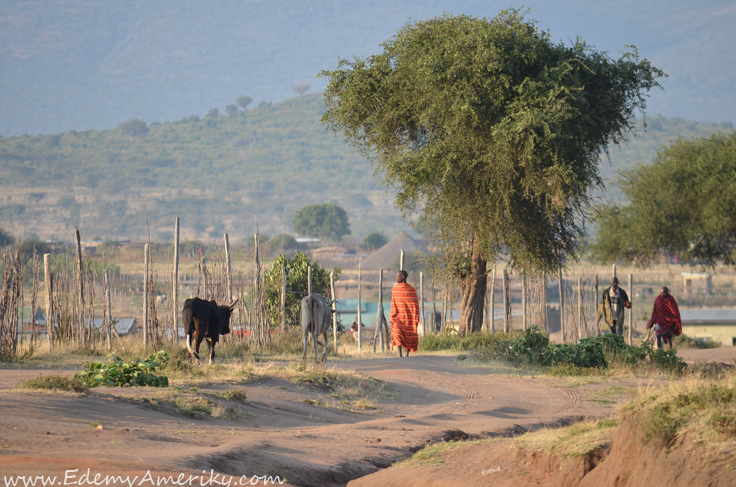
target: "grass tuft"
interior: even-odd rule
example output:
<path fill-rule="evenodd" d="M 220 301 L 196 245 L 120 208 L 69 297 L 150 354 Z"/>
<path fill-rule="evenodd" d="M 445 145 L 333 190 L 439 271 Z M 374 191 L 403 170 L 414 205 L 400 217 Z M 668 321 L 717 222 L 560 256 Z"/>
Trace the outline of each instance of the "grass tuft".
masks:
<path fill-rule="evenodd" d="M 616 429 L 619 424 L 619 418 L 609 418 L 596 421 L 586 421 L 562 428 L 548 429 L 543 429 L 520 436 L 515 441 L 515 447 L 532 451 L 542 451 L 553 452 L 561 458 L 572 458 L 585 455 L 608 446 L 611 442 Z"/>
<path fill-rule="evenodd" d="M 19 382 L 16 387 L 20 389 L 39 389 L 63 391 L 82 393 L 88 390 L 83 382 L 76 378 L 51 374 L 53 375 L 41 375 L 35 378 Z"/>

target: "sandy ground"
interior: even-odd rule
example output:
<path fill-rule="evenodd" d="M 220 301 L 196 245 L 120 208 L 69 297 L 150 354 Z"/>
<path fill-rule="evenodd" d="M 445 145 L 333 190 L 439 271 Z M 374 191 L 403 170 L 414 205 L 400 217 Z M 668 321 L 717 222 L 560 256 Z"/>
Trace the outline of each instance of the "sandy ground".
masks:
<path fill-rule="evenodd" d="M 503 437 L 540 427 L 570 423 L 584 417 L 609 417 L 626 398 L 623 393 L 600 395 L 612 387 L 638 387 L 637 382 L 615 381 L 605 382 L 507 376 L 494 369 L 457 360 L 455 356 L 417 355 L 407 358 L 382 358 L 329 362 L 326 366 L 354 370 L 386 381 L 394 392 L 394 399 L 375 404 L 377 409 L 359 412 L 323 407 L 329 390 L 315 386 L 300 386 L 283 379 L 270 379 L 255 383 L 214 385 L 199 388 L 200 392 L 218 393 L 233 387 L 244 388 L 248 399 L 231 401 L 237 415 L 224 420 L 201 414 L 189 418 L 172 409 L 151 406 L 150 399 L 161 392 L 153 389 L 98 388 L 85 395 L 14 390 L 18 381 L 35 377 L 41 372 L 72 374 L 75 370 L 0 370 L 0 475 L 20 475 L 43 474 L 56 475 L 62 484 L 66 470 L 80 469 L 68 475 L 93 474 L 143 476 L 150 470 L 152 476 L 202 475 L 206 479 L 215 473 L 237 476 L 278 476 L 291 484 L 310 486 L 344 485 L 408 457 L 428 444 L 449 439 Z M 735 363 L 736 347 L 705 350 L 683 350 L 678 353 L 690 363 L 705 360 Z M 193 485 L 202 484 L 198 476 Z"/>
<path fill-rule="evenodd" d="M 596 400 L 596 394 L 614 383 L 583 385 L 559 379 L 513 377 L 494 374 L 487 367 L 470 366 L 452 356 L 418 355 L 408 359 L 390 358 L 329 362 L 326 366 L 348 368 L 385 380 L 396 393 L 395 399 L 375 405 L 378 409 L 354 412 L 307 403 L 318 401 L 330 392 L 315 386 L 299 386 L 281 378 L 236 386 L 246 389 L 247 400 L 232 402 L 239 415 L 228 420 L 202 415 L 188 418 L 175 411 L 152 407 L 147 398 L 160 392 L 149 389 L 98 388 L 86 395 L 18 391 L 13 388 L 18 381 L 39 375 L 39 370 L 0 370 L 0 474 L 51 474 L 63 479 L 66 470 L 79 469 L 78 476 L 90 468 L 93 473 L 143 475 L 149 469 L 165 475 L 217 473 L 238 476 L 268 475 L 284 477 L 290 484 L 314 486 L 341 485 L 390 465 L 430 443 L 452 439 L 506 436 L 542 426 L 568 423 L 583 417 L 609 416 L 624 396 Z M 222 391 L 237 385 L 224 384 L 199 388 L 204 392 Z"/>

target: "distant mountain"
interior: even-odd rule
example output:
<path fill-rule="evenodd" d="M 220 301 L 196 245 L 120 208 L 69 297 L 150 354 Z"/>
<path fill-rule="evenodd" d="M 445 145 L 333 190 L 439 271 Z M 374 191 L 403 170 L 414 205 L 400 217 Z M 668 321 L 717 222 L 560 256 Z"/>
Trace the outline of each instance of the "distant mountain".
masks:
<path fill-rule="evenodd" d="M 261 230 L 273 235 L 291 230 L 292 215 L 307 203 L 335 202 L 346 208 L 356 240 L 376 229 L 392 237 L 408 227 L 394 207 L 393 193 L 382 188 L 369 162 L 353 152 L 342 139 L 327 133 L 319 121 L 325 105 L 321 93 L 293 98 L 277 104 L 262 103 L 247 111 L 238 110 L 225 114 L 210 112 L 206 117 L 192 116 L 173 122 L 150 124 L 148 134 L 125 133 L 122 129 L 76 131 L 51 135 L 0 137 L 0 226 L 19 232 L 34 233 L 42 237 L 69 238 L 77 225 L 87 237 L 144 237 L 147 213 L 153 238 L 163 238 L 171 232 L 175 215 L 181 217 L 184 238 L 220 237 L 225 230 L 235 238 L 252 234 L 257 218 Z M 690 137 L 732 128 L 731 123 L 711 124 L 691 122 L 677 118 L 649 117 L 649 129 L 630 139 L 628 145 L 611 150 L 611 164 L 602 159 L 601 173 L 612 182 L 618 169 L 634 167 L 638 162 L 649 163 L 659 146 L 679 136 Z M 616 187 L 609 187 L 608 197 L 617 198 Z"/>
<path fill-rule="evenodd" d="M 175 120 L 193 113 L 203 116 L 211 107 L 222 109 L 238 96 L 249 95 L 258 101 L 279 102 L 293 96 L 291 89 L 297 83 L 311 83 L 313 91 L 322 90 L 324 83 L 313 78 L 321 70 L 335 67 L 338 57 L 370 55 L 406 21 L 441 15 L 443 11 L 491 17 L 509 6 L 508 0 L 404 1 L 375 0 L 368 2 L 321 0 L 298 2 L 279 0 L 210 1 L 178 0 L 103 2 L 90 0 L 4 0 L 0 6 L 0 135 L 33 134 L 111 128 L 130 117 L 152 121 Z M 625 44 L 636 44 L 640 53 L 671 76 L 662 82 L 667 91 L 652 93 L 649 113 L 710 122 L 733 121 L 736 110 L 736 28 L 736 7 L 731 0 L 704 1 L 674 0 L 667 2 L 624 0 L 586 1 L 582 0 L 524 1 L 542 29 L 550 29 L 554 38 L 567 42 L 579 35 L 589 43 L 616 56 Z"/>

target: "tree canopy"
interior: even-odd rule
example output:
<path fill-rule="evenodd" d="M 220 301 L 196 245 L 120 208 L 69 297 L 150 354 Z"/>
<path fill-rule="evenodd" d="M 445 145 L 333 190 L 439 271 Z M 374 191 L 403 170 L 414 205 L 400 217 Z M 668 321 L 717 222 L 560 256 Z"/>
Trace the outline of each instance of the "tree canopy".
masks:
<path fill-rule="evenodd" d="M 145 121 L 137 119 L 131 119 L 121 123 L 118 127 L 121 133 L 128 136 L 132 139 L 145 137 L 149 132 L 149 128 Z"/>
<path fill-rule="evenodd" d="M 320 72 L 328 81 L 323 122 L 374 162 L 385 183 L 398 189 L 396 203 L 406 217 L 422 216 L 437 243 L 488 259 L 503 250 L 517 267 L 554 270 L 563 255 L 574 255 L 585 232 L 582 225 L 591 189 L 601 184 L 598 163 L 601 152 L 624 139 L 634 126 L 634 113 L 646 109 L 645 95 L 663 74 L 631 49 L 616 60 L 578 40 L 569 45 L 551 42 L 550 35 L 517 10 L 509 10 L 492 19 L 450 15 L 408 24 L 382 45 L 383 51 L 367 58 L 341 59 L 336 70 Z"/>
<path fill-rule="evenodd" d="M 384 246 L 388 241 L 387 237 L 383 233 L 379 231 L 373 231 L 365 236 L 362 240 L 365 246 L 371 249 L 378 249 Z"/>
<path fill-rule="evenodd" d="M 340 240 L 344 236 L 349 235 L 351 232 L 347 214 L 343 208 L 332 203 L 324 203 L 305 206 L 295 214 L 293 221 L 293 227 L 296 233 L 310 237 L 318 237 L 324 239 Z"/>
<path fill-rule="evenodd" d="M 595 219 L 599 229 L 591 249 L 593 257 L 605 262 L 623 261 L 635 263 L 640 266 L 647 266 L 667 256 L 676 255 L 682 262 L 712 266 L 720 262 L 729 265 L 736 264 L 736 131 L 688 140 L 680 139 L 661 149 L 651 165 L 641 165 L 635 169 L 621 172 L 620 185 L 628 203 L 623 205 L 607 203 L 596 208 Z"/>

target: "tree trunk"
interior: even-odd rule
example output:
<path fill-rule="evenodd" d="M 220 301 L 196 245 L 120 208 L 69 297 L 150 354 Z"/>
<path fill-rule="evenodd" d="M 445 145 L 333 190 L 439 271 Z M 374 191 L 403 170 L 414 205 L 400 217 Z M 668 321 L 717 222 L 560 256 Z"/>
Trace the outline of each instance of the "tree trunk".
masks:
<path fill-rule="evenodd" d="M 472 257 L 470 271 L 466 274 L 460 276 L 459 280 L 461 291 L 461 301 L 460 334 L 464 335 L 470 332 L 477 332 L 482 330 L 484 307 L 484 301 L 487 285 L 487 277 L 486 272 L 487 266 L 487 262 L 478 250 L 475 244 L 476 239 L 474 239 L 472 244 Z"/>

